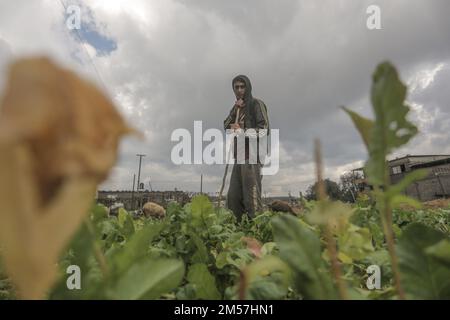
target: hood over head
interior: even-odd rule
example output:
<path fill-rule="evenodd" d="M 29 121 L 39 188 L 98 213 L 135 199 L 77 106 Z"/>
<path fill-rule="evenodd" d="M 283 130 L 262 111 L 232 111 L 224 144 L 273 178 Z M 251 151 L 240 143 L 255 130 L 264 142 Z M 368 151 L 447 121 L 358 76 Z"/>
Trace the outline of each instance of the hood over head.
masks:
<path fill-rule="evenodd" d="M 250 79 L 245 75 L 237 75 L 232 81 L 232 88 L 234 91 L 234 86 L 235 82 L 239 81 L 244 82 L 246 87 L 244 96 L 243 101 L 244 99 L 245 105 L 244 111 L 246 119 L 254 119 L 255 117 L 255 101 L 252 95 L 252 87 Z"/>

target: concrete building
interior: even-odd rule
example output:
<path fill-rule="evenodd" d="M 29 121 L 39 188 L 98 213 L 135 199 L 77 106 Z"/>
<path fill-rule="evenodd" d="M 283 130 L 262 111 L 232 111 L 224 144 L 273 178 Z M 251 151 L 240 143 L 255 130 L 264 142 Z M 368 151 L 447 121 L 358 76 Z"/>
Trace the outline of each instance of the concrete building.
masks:
<path fill-rule="evenodd" d="M 412 184 L 405 190 L 405 194 L 421 201 L 427 201 L 439 198 L 445 198 L 450 196 L 450 155 L 406 155 L 406 156 L 388 161 L 391 184 L 395 184 L 401 180 L 410 172 L 420 169 L 428 169 L 428 175 L 423 179 Z M 372 188 L 368 185 L 364 175 L 363 167 L 351 170 L 361 178 L 355 179 L 354 183 L 359 187 L 360 191 L 366 190 Z"/>

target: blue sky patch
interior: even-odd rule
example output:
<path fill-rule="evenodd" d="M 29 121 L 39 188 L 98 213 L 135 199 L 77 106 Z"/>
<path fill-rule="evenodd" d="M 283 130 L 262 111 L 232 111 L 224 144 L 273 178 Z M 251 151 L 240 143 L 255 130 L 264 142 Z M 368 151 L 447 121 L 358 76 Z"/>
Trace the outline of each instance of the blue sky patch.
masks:
<path fill-rule="evenodd" d="M 88 7 L 81 3 L 77 3 L 81 8 L 81 24 L 79 30 L 74 29 L 70 31 L 75 40 L 90 44 L 96 51 L 97 56 L 104 56 L 108 55 L 113 51 L 117 49 L 117 42 L 113 39 L 99 32 L 99 28 L 96 26 L 98 25 L 94 17 L 92 10 Z M 66 18 L 70 16 L 65 11 L 65 13 Z"/>

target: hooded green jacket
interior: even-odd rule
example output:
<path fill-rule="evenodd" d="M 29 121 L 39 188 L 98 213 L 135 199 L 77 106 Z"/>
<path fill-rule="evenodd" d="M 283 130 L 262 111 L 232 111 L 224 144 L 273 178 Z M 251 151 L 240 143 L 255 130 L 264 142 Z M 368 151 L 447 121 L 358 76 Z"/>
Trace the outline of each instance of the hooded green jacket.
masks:
<path fill-rule="evenodd" d="M 259 129 L 267 129 L 267 136 L 270 132 L 269 121 L 268 117 L 267 108 L 263 101 L 252 96 L 252 86 L 250 81 L 248 77 L 244 75 L 239 75 L 233 79 L 232 84 L 232 88 L 236 81 L 240 81 L 245 83 L 246 87 L 244 98 L 245 107 L 243 108 L 245 116 L 244 119 L 244 129 L 246 130 L 251 128 L 256 130 L 257 133 L 259 133 Z M 231 124 L 235 122 L 237 111 L 237 107 L 233 106 L 228 116 L 224 121 L 224 129 L 226 130 L 231 128 Z M 248 159 L 248 137 L 246 137 L 245 148 L 246 150 L 245 159 Z M 236 144 L 235 142 L 234 159 L 236 159 Z M 258 139 L 260 137 L 254 137 Z M 258 148 L 259 146 L 259 140 L 258 142 Z"/>
<path fill-rule="evenodd" d="M 237 80 L 241 81 L 245 83 L 246 87 L 244 98 L 245 108 L 244 106 L 245 119 L 245 129 L 253 128 L 256 129 L 265 129 L 269 130 L 269 123 L 267 111 L 267 107 L 263 101 L 252 96 L 252 86 L 250 81 L 248 77 L 244 75 L 239 75 L 233 79 L 232 83 L 232 87 Z M 228 117 L 224 121 L 224 129 L 230 129 L 230 126 L 235 120 L 237 108 L 233 106 Z"/>

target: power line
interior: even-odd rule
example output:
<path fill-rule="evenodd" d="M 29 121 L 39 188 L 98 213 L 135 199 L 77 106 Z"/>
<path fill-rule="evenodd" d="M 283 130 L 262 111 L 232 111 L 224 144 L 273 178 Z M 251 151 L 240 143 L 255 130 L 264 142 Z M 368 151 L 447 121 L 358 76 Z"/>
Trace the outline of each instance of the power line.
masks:
<path fill-rule="evenodd" d="M 89 54 L 89 53 L 84 41 L 83 41 L 78 29 L 76 27 L 75 29 L 75 33 L 85 52 L 96 74 L 105 93 L 109 93 L 108 92 L 107 88 L 93 60 Z M 60 2 L 63 8 L 65 13 L 67 13 L 67 8 L 63 1 L 64 0 L 60 0 Z"/>

